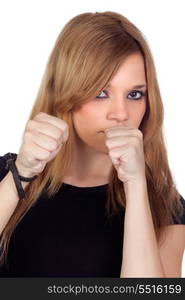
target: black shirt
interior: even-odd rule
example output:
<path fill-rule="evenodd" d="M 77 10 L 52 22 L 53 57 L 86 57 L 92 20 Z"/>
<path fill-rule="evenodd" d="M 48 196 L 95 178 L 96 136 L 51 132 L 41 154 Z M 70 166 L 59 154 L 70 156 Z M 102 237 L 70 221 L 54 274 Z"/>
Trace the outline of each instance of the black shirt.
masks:
<path fill-rule="evenodd" d="M 79 187 L 63 183 L 56 195 L 50 198 L 43 194 L 34 205 L 29 210 L 17 226 L 11 237 L 8 254 L 8 266 L 4 266 L 0 268 L 0 277 L 120 277 L 122 258 L 123 243 L 124 221 L 125 210 L 121 209 L 119 214 L 109 219 L 105 216 L 105 208 L 108 184 L 92 187 Z M 8 172 L 5 168 L 5 156 L 0 156 L 0 182 Z M 181 220 L 181 224 L 185 224 L 185 208 L 184 214 Z M 181 195 L 181 201 L 185 202 Z"/>

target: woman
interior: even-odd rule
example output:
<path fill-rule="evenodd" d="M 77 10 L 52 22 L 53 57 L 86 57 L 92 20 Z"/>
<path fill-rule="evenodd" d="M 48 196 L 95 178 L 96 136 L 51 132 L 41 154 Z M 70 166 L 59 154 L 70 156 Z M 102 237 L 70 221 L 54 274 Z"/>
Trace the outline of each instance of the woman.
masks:
<path fill-rule="evenodd" d="M 18 154 L 8 153 L 0 158 L 1 165 L 0 202 L 1 220 L 1 276 L 22 277 L 30 276 L 57 277 L 180 277 L 185 241 L 185 201 L 176 189 L 169 166 L 162 128 L 163 122 L 163 107 L 152 56 L 148 45 L 139 29 L 121 14 L 109 11 L 101 13 L 83 13 L 70 20 L 60 33 L 50 56 L 38 94 L 24 132 L 23 141 Z M 18 198 L 11 172 L 7 167 L 7 160 L 13 154 L 19 175 L 27 177 L 38 176 L 35 180 L 29 183 L 21 182 L 25 192 L 23 201 Z"/>

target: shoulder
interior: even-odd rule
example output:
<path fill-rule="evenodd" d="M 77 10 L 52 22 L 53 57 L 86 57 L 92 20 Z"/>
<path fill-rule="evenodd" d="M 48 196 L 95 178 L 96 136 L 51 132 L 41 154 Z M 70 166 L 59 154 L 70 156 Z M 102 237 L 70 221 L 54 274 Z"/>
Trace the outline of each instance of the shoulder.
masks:
<path fill-rule="evenodd" d="M 5 177 L 8 172 L 7 165 L 7 159 L 12 158 L 16 158 L 17 156 L 17 154 L 15 153 L 9 152 L 7 153 L 2 156 L 0 156 L 0 181 Z"/>

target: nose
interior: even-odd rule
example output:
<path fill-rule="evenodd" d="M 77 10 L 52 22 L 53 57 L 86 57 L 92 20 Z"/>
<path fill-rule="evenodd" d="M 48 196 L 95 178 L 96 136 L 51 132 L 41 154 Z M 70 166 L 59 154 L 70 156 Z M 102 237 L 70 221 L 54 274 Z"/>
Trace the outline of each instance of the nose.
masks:
<path fill-rule="evenodd" d="M 116 98 L 112 101 L 111 105 L 108 109 L 107 119 L 108 118 L 110 120 L 116 120 L 118 122 L 122 122 L 128 120 L 129 115 L 128 114 L 128 107 L 125 101 L 124 102 L 123 96 L 118 98 Z"/>

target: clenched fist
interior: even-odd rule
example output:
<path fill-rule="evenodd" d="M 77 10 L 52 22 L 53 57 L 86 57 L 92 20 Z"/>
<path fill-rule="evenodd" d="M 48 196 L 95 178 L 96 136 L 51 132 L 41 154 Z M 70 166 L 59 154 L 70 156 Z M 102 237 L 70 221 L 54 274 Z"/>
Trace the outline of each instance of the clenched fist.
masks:
<path fill-rule="evenodd" d="M 143 136 L 142 132 L 138 129 L 132 126 L 128 125 L 129 126 L 118 126 L 107 129 L 104 131 L 106 136 L 105 143 L 109 151 L 109 155 L 117 171 L 118 177 L 123 183 L 131 182 L 136 181 L 140 178 L 145 178 L 145 163 L 143 145 Z"/>
<path fill-rule="evenodd" d="M 42 172 L 46 164 L 55 157 L 62 146 L 67 140 L 69 135 L 69 128 L 67 123 L 63 120 L 43 112 L 39 112 L 33 119 L 28 121 L 25 128 L 20 149 L 15 162 L 19 172 L 19 174 L 25 177 L 31 177 L 38 174 Z"/>

